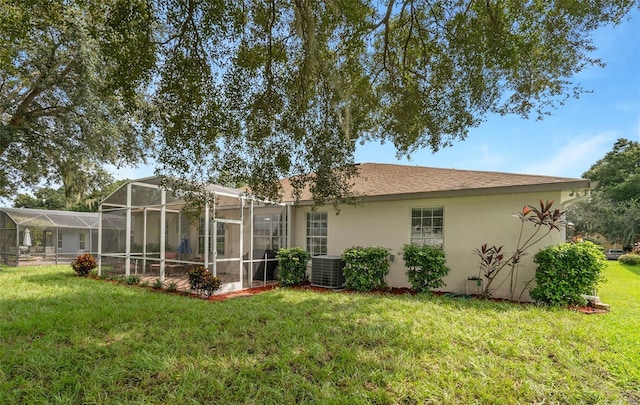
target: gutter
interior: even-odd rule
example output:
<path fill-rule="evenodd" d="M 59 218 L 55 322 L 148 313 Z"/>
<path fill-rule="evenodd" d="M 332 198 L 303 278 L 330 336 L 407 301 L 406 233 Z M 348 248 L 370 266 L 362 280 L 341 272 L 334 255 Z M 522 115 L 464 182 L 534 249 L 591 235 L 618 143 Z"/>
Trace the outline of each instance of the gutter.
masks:
<path fill-rule="evenodd" d="M 590 180 L 584 179 L 569 182 L 508 186 L 450 190 L 410 193 L 389 194 L 357 197 L 360 202 L 375 202 L 386 201 L 409 200 L 435 198 L 466 197 L 475 196 L 543 192 L 550 191 L 562 191 L 575 190 L 571 192 L 579 193 L 583 191 L 586 194 L 579 197 L 583 198 L 589 194 L 590 186 Z M 293 202 L 293 205 L 304 206 L 314 205 L 313 200 L 302 200 L 297 203 Z"/>

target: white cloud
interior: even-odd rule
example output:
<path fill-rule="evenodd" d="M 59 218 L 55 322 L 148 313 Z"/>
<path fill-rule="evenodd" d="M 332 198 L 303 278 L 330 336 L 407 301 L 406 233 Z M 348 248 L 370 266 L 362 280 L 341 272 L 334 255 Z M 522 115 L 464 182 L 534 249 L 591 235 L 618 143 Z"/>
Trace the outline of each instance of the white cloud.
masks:
<path fill-rule="evenodd" d="M 631 113 L 636 112 L 640 112 L 640 103 L 634 100 L 635 101 L 620 101 L 615 103 L 614 106 L 615 110 L 626 113 L 631 112 Z"/>
<path fill-rule="evenodd" d="M 545 175 L 568 177 L 579 177 L 608 152 L 612 149 L 613 144 L 620 135 L 618 132 L 609 131 L 592 136 L 584 136 L 568 139 L 566 144 L 557 150 L 557 152 L 542 160 L 530 165 L 522 167 L 518 172 Z"/>

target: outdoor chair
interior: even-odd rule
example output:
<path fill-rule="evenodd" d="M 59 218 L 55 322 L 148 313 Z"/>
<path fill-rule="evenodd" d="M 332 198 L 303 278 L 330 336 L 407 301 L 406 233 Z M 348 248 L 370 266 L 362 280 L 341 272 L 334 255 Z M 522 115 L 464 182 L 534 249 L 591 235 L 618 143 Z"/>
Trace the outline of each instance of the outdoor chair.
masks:
<path fill-rule="evenodd" d="M 165 276 L 175 275 L 179 275 L 185 271 L 185 266 L 180 263 L 172 263 L 167 260 L 175 260 L 179 257 L 177 252 L 166 252 L 165 255 L 166 262 L 165 263 Z M 152 263 L 150 267 L 151 272 L 158 272 L 159 274 L 160 268 L 160 263 Z"/>
<path fill-rule="evenodd" d="M 253 273 L 253 280 L 264 280 L 266 271 L 266 280 L 275 280 L 275 270 L 279 262 L 272 260 L 276 258 L 276 252 L 273 250 L 253 250 L 253 260 L 256 261 L 252 267 L 255 271 Z M 245 254 L 242 258 L 246 261 L 249 261 L 249 255 Z M 248 271 L 250 264 L 245 262 L 245 271 Z M 268 260 L 265 267 L 265 255 Z"/>

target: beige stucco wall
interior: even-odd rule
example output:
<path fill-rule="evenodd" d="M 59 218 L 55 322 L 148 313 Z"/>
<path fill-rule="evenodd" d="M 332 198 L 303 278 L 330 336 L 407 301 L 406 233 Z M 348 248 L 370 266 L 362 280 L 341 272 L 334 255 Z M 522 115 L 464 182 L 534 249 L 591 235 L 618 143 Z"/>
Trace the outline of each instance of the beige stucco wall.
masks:
<path fill-rule="evenodd" d="M 332 207 L 320 208 L 319 212 L 326 211 L 328 215 L 328 255 L 339 255 L 346 249 L 353 246 L 383 246 L 391 249 L 395 257 L 386 280 L 390 286 L 399 287 L 409 286 L 403 261 L 399 253 L 404 244 L 410 243 L 411 208 L 444 207 L 444 247 L 447 263 L 451 270 L 444 280 L 446 284 L 442 291 L 465 292 L 467 276 L 478 275 L 478 258 L 473 251 L 484 243 L 497 246 L 504 245 L 503 251 L 511 254 L 515 248 L 521 225 L 521 221 L 511 215 L 527 204 L 537 205 L 539 199 L 556 201 L 555 207 L 559 208 L 563 197 L 560 192 L 527 193 L 390 201 L 361 203 L 357 206 L 343 206 L 338 216 Z M 564 241 L 564 232 L 554 231 L 529 252 L 520 265 L 516 298 L 522 289 L 523 282 L 533 278 L 536 267 L 531 258 L 539 248 Z M 292 233 L 292 246 L 306 247 L 306 212 L 311 211 L 309 206 L 292 207 L 295 212 Z M 493 284 L 497 288 L 494 297 L 509 297 L 509 280 L 499 285 L 507 274 L 506 268 Z M 525 223 L 524 236 L 530 235 L 535 229 L 532 223 Z M 530 298 L 525 294 L 524 299 Z"/>

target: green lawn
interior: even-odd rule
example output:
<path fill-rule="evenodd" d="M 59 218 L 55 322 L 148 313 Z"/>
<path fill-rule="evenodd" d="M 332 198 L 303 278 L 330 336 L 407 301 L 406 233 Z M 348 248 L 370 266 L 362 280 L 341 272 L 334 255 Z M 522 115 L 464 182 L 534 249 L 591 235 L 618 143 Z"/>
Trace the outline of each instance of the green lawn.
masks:
<path fill-rule="evenodd" d="M 607 280 L 598 293 L 613 309 L 606 315 L 585 315 L 565 310 L 539 308 L 534 306 L 440 297 L 323 293 L 280 289 L 250 297 L 210 302 L 74 276 L 68 266 L 0 268 L 0 403 L 267 403 L 509 403 L 639 403 L 640 393 L 640 268 L 610 263 L 606 273 Z"/>

